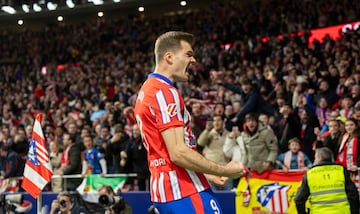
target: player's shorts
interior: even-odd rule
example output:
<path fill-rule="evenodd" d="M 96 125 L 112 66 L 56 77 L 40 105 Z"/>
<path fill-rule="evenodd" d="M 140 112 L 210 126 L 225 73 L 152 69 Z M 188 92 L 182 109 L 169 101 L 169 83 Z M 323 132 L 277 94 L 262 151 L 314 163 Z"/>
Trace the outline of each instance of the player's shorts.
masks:
<path fill-rule="evenodd" d="M 164 203 L 154 203 L 155 208 L 159 211 L 160 214 L 185 214 L 183 213 L 190 214 L 221 214 L 223 213 L 221 209 L 220 204 L 214 195 L 210 188 L 202 192 L 195 194 L 189 196 L 182 199 L 170 202 Z"/>

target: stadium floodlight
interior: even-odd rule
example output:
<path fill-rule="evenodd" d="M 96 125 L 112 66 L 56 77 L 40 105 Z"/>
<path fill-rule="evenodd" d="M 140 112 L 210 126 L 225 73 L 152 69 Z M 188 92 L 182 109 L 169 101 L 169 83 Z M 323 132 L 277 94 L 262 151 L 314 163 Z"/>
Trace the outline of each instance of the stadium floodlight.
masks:
<path fill-rule="evenodd" d="M 7 13 L 11 14 L 15 14 L 16 12 L 16 11 L 13 7 L 9 6 L 2 6 L 1 9 L 2 10 Z"/>
<path fill-rule="evenodd" d="M 72 0 L 66 0 L 66 5 L 70 8 L 74 8 L 75 6 L 75 5 Z"/>
<path fill-rule="evenodd" d="M 56 10 L 56 9 L 58 5 L 56 3 L 48 2 L 47 5 L 48 10 L 53 11 L 51 10 Z"/>
<path fill-rule="evenodd" d="M 19 24 L 17 25 L 23 25 L 24 23 L 25 22 L 21 19 L 20 20 L 19 19 L 17 23 Z"/>
<path fill-rule="evenodd" d="M 39 12 L 43 10 L 42 9 L 39 5 L 40 4 L 34 3 L 33 5 L 33 9 L 35 12 Z"/>
<path fill-rule="evenodd" d="M 104 1 L 102 0 L 88 0 L 88 2 L 91 2 L 95 5 L 100 5 L 104 4 Z"/>
<path fill-rule="evenodd" d="M 118 3 L 122 0 L 113 0 L 113 2 Z"/>
<path fill-rule="evenodd" d="M 29 13 L 30 11 L 30 6 L 26 4 L 22 4 L 22 8 L 25 13 Z"/>
<path fill-rule="evenodd" d="M 182 6 L 186 6 L 187 4 L 187 2 L 185 1 L 181 1 L 180 4 Z"/>
<path fill-rule="evenodd" d="M 141 7 L 138 7 L 138 11 L 140 12 L 144 12 L 145 8 L 143 6 L 139 6 Z"/>
<path fill-rule="evenodd" d="M 63 16 L 58 16 L 57 19 L 60 23 L 61 22 L 64 20 Z"/>

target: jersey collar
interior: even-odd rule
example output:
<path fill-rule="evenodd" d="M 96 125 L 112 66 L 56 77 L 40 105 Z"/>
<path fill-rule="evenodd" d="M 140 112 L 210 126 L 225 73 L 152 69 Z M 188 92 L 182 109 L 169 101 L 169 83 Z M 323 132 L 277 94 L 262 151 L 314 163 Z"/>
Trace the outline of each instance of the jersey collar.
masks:
<path fill-rule="evenodd" d="M 174 86 L 174 83 L 169 79 L 163 75 L 158 73 L 152 73 L 148 75 L 148 78 L 158 78 L 164 81 L 172 86 Z"/>

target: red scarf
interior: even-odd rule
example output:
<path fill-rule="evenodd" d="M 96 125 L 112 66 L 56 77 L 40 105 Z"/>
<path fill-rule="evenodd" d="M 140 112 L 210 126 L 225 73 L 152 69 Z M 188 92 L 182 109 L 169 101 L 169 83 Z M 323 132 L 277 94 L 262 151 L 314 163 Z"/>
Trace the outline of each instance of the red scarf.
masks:
<path fill-rule="evenodd" d="M 357 155 L 358 137 L 353 137 L 352 139 L 348 133 L 347 133 L 343 135 L 343 136 L 339 150 L 339 153 L 338 153 L 336 162 L 343 165 L 346 168 L 350 168 L 351 165 L 357 165 Z M 347 158 L 347 156 L 350 157 L 352 158 Z"/>
<path fill-rule="evenodd" d="M 70 149 L 72 146 L 73 145 L 69 145 L 62 154 L 61 161 L 61 166 L 66 167 L 70 166 L 70 161 L 69 154 L 68 154 Z"/>

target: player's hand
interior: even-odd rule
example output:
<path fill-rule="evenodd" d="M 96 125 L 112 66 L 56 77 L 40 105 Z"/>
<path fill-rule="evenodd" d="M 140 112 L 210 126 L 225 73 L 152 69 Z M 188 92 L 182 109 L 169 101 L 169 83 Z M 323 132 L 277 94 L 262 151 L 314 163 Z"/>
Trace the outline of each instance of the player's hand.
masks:
<path fill-rule="evenodd" d="M 224 186 L 229 178 L 220 176 L 212 175 L 214 176 L 209 177 L 209 180 L 214 183 L 220 186 Z"/>
<path fill-rule="evenodd" d="M 231 178 L 237 178 L 241 176 L 244 172 L 245 167 L 244 166 L 242 162 L 238 161 L 230 161 L 225 167 L 225 172 L 223 176 L 225 176 Z"/>

